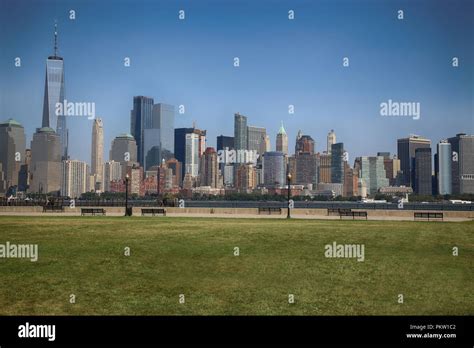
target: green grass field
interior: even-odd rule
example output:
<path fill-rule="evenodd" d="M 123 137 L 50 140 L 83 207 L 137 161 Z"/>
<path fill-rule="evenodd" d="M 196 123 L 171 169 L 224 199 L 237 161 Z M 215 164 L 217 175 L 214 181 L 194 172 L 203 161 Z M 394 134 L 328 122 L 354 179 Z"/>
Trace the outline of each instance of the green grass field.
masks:
<path fill-rule="evenodd" d="M 457 315 L 474 314 L 474 222 L 458 223 L 416 222 L 255 219 L 103 217 L 11 217 L 0 217 L 0 243 L 39 244 L 39 258 L 36 263 L 26 259 L 0 258 L 0 315 L 291 315 Z M 359 262 L 355 259 L 333 259 L 324 257 L 324 246 L 333 242 L 365 244 L 365 262 Z M 296 303 L 288 304 L 288 294 L 294 294 Z M 459 247 L 459 256 L 452 256 L 453 245 Z M 131 247 L 131 256 L 124 256 L 124 247 Z M 185 304 L 179 304 L 179 294 L 185 294 Z M 404 294 L 404 304 L 398 304 L 398 294 Z M 71 293 L 76 296 L 76 304 L 69 303 Z M 234 256 L 234 247 L 240 248 L 240 256 Z"/>

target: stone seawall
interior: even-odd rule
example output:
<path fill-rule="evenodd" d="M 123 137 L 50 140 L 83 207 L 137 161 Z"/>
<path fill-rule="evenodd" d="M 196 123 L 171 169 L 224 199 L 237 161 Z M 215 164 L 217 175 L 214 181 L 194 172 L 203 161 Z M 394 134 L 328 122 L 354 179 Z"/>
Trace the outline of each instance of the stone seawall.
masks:
<path fill-rule="evenodd" d="M 258 208 L 189 208 L 167 207 L 167 216 L 217 217 L 268 218 L 286 218 L 287 211 L 284 207 L 280 214 L 273 212 L 270 214 L 266 213 L 258 214 Z M 81 213 L 81 207 L 77 207 L 73 208 L 65 207 L 64 212 L 49 212 L 43 213 L 42 207 L 37 206 L 33 207 L 19 206 L 0 206 L 0 215 L 17 215 L 24 216 L 31 215 L 54 216 L 79 216 Z M 414 221 L 414 212 L 436 212 L 427 210 L 392 210 L 378 209 L 372 210 L 354 209 L 354 211 L 367 211 L 368 220 L 399 220 Z M 320 219 L 340 219 L 338 215 L 327 216 L 327 209 L 317 209 L 297 208 L 291 210 L 292 217 L 297 218 Z M 465 221 L 474 220 L 474 212 L 470 211 L 442 211 L 444 214 L 444 221 Z M 97 207 L 106 209 L 107 216 L 119 216 L 124 215 L 124 207 Z M 133 216 L 141 216 L 141 207 L 133 207 Z"/>

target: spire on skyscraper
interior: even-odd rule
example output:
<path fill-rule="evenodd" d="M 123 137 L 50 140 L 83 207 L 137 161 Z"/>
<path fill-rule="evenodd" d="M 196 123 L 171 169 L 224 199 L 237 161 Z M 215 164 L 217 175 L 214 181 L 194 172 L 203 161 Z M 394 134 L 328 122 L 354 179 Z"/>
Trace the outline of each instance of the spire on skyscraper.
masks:
<path fill-rule="evenodd" d="M 286 134 L 286 132 L 283 125 L 283 121 L 281 121 L 281 124 L 278 134 Z"/>
<path fill-rule="evenodd" d="M 296 140 L 297 140 L 301 139 L 302 135 L 302 131 L 300 129 L 297 134 Z"/>
<path fill-rule="evenodd" d="M 58 36 L 57 29 L 57 23 L 55 20 L 54 40 L 54 55 L 55 59 L 57 56 L 57 48 L 58 50 L 57 43 L 57 34 Z"/>

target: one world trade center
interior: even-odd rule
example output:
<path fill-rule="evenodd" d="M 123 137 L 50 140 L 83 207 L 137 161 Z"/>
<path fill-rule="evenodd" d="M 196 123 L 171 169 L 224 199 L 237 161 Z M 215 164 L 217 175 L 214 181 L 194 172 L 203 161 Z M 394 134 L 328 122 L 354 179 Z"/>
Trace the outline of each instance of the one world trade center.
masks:
<path fill-rule="evenodd" d="M 61 149 L 61 156 L 63 160 L 68 158 L 68 133 L 65 115 L 56 113 L 56 104 L 59 103 L 63 104 L 65 96 L 64 93 L 64 61 L 62 57 L 58 56 L 57 37 L 57 25 L 55 25 L 54 38 L 54 56 L 49 56 L 46 62 L 46 72 L 44 98 L 43 110 L 42 127 L 49 127 L 56 131 L 60 137 Z"/>

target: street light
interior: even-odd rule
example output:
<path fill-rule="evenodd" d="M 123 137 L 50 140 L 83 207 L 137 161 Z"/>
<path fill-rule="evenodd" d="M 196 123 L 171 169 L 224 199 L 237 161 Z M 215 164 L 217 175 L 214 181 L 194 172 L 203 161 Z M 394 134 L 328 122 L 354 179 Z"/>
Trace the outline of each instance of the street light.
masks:
<path fill-rule="evenodd" d="M 125 216 L 131 216 L 132 214 L 132 212 L 130 208 L 129 210 L 128 203 L 128 190 L 129 174 L 127 173 L 125 177 L 126 188 L 125 203 Z"/>
<path fill-rule="evenodd" d="M 292 177 L 290 173 L 288 173 L 287 178 L 288 190 L 287 188 L 288 196 L 287 198 L 288 202 L 287 217 L 288 219 L 291 218 L 290 213 L 290 198 L 291 190 L 290 185 Z"/>

